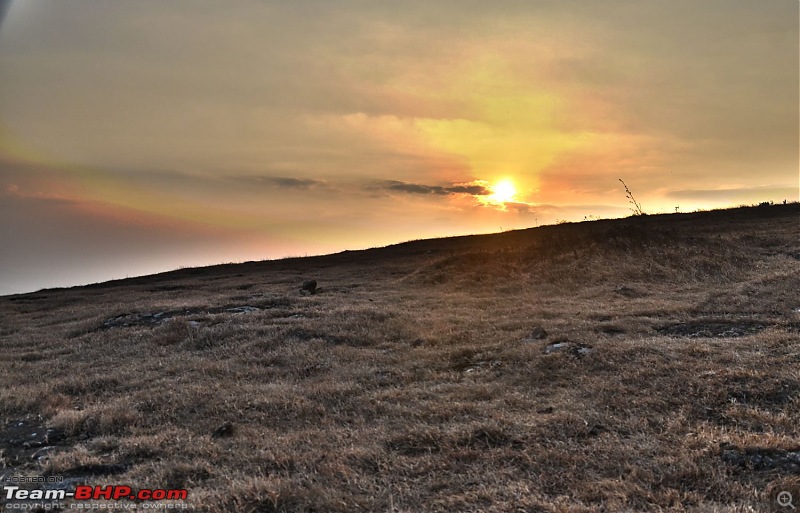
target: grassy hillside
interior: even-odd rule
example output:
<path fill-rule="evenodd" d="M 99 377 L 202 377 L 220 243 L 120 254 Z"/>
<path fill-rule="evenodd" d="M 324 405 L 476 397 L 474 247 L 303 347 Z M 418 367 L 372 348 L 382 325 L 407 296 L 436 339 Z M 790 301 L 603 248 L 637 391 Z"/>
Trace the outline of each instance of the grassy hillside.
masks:
<path fill-rule="evenodd" d="M 494 235 L 417 241 L 385 248 L 326 256 L 191 269 L 79 288 L 51 290 L 0 298 L 0 476 L 64 476 L 70 485 L 86 483 L 189 489 L 189 503 L 202 512 L 502 511 L 559 512 L 644 511 L 767 511 L 779 491 L 789 490 L 800 504 L 800 209 L 792 204 L 551 226 Z M 319 292 L 305 295 L 298 290 L 305 279 L 317 279 Z"/>

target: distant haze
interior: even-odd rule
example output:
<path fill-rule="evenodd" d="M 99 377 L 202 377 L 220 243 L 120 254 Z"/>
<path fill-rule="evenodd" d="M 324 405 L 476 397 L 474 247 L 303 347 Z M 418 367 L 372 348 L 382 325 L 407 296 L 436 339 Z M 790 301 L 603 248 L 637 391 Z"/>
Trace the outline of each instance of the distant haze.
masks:
<path fill-rule="evenodd" d="M 412 239 L 523 228 L 552 222 L 631 214 L 619 178 L 623 178 L 647 213 L 669 212 L 798 199 L 800 17 L 798 1 L 689 0 L 505 1 L 389 1 L 123 0 L 0 0 L 0 294 L 98 281 L 191 266 L 364 248 Z"/>

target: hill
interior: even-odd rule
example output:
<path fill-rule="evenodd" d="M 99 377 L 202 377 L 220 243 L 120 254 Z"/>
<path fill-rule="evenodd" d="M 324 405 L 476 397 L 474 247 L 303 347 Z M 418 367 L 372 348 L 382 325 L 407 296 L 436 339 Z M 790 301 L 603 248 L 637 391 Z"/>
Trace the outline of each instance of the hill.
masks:
<path fill-rule="evenodd" d="M 800 205 L 791 204 L 565 224 L 489 235 L 414 241 L 389 247 L 317 257 L 195 268 L 77 288 L 48 290 L 0 298 L 0 475 L 6 485 L 25 477 L 64 478 L 60 483 L 16 485 L 25 488 L 73 489 L 80 484 L 122 484 L 133 488 L 188 489 L 188 500 L 173 503 L 208 512 L 496 511 L 587 512 L 616 511 L 759 511 L 775 507 L 779 492 L 789 491 L 800 502 Z M 304 280 L 319 284 L 315 294 L 300 292 Z M 25 502 L 2 497 L 8 507 Z"/>

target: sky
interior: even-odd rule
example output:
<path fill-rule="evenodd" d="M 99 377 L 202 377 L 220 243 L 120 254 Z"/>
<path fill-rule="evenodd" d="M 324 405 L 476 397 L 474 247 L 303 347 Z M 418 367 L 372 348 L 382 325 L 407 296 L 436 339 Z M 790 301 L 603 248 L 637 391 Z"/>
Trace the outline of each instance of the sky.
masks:
<path fill-rule="evenodd" d="M 769 201 L 798 201 L 800 88 L 800 4 L 793 0 L 512 0 L 342 1 L 213 0 L 0 0 L 0 294 L 90 283 L 193 266 L 329 253 L 432 237 L 504 231 L 566 221 L 630 216 L 631 209 L 619 179 L 623 179 L 646 213 L 685 212 Z"/>

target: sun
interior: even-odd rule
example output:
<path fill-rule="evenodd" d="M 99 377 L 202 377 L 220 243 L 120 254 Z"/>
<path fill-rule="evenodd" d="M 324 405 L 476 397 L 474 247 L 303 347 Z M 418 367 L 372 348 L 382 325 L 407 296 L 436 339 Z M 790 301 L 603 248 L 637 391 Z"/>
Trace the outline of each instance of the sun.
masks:
<path fill-rule="evenodd" d="M 504 203 L 513 201 L 517 193 L 515 186 L 510 180 L 503 180 L 490 187 L 492 193 L 489 197 L 489 200 L 495 203 Z"/>

